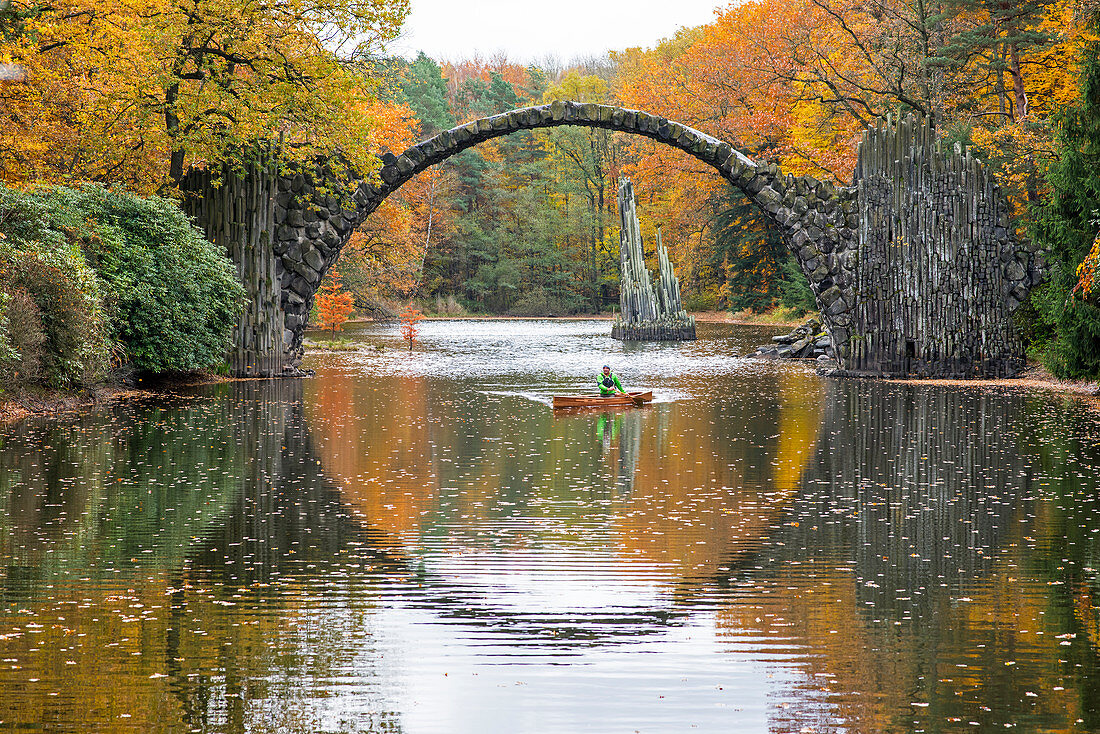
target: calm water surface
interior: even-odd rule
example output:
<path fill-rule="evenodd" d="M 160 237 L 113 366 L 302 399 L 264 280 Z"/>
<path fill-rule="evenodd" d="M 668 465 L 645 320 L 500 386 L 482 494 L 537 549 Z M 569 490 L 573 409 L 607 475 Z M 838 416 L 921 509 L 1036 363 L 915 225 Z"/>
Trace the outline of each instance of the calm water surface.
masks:
<path fill-rule="evenodd" d="M 310 357 L 314 379 L 216 385 L 176 398 L 109 409 L 80 419 L 27 422 L 0 432 L 0 730 L 211 732 L 684 732 L 1100 731 L 1100 412 L 1062 396 L 978 387 L 961 388 L 819 378 L 810 367 L 739 358 L 777 330 L 702 324 L 695 344 L 631 346 L 612 341 L 605 322 L 424 322 L 420 344 L 404 350 L 395 326 L 353 326 L 360 350 Z M 658 401 L 645 408 L 554 415 L 550 395 L 586 390 L 603 362 L 611 362 L 628 387 L 654 389 Z"/>

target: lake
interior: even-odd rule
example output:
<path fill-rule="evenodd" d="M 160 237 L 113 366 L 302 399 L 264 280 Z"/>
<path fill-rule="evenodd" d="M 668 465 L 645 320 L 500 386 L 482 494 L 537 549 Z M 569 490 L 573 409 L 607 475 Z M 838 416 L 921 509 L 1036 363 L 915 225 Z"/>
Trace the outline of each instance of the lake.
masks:
<path fill-rule="evenodd" d="M 409 351 L 394 325 L 349 324 L 357 351 L 309 355 L 314 378 L 223 383 L 61 420 L 30 420 L 0 431 L 0 730 L 139 732 L 797 732 L 1100 731 L 1100 412 L 1067 396 L 979 385 L 954 387 L 819 377 L 810 363 L 757 361 L 741 356 L 783 329 L 700 323 L 698 342 L 638 345 L 613 341 L 607 321 L 422 321 L 420 339 Z M 609 362 L 629 389 L 653 389 L 657 400 L 646 407 L 554 414 L 551 395 L 590 391 L 601 365 Z"/>

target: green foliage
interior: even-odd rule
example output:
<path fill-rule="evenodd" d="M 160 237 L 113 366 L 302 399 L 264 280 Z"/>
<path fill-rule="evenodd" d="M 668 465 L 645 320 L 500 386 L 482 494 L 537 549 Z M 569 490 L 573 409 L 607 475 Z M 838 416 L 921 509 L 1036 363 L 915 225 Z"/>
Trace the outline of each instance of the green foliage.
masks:
<path fill-rule="evenodd" d="M 714 251 L 711 256 L 711 266 L 713 271 L 724 270 L 725 283 L 720 291 L 726 295 L 726 306 L 734 311 L 745 310 L 762 313 L 776 306 L 811 312 L 817 308 L 812 291 L 794 256 L 787 248 L 779 230 L 761 210 L 747 200 L 741 192 L 730 189 L 727 194 L 726 208 L 717 216 Z"/>
<path fill-rule="evenodd" d="M 518 297 L 508 311 L 510 316 L 530 316 L 535 317 L 569 315 L 582 311 L 582 301 L 574 296 L 539 288 L 524 293 Z"/>
<path fill-rule="evenodd" d="M 818 305 L 806 277 L 792 253 L 788 249 L 780 263 L 781 275 L 777 288 L 779 304 L 783 307 L 798 312 L 806 313 L 818 310 Z"/>
<path fill-rule="evenodd" d="M 6 292 L 0 290 L 0 364 L 11 364 L 20 358 L 20 354 L 13 344 L 10 332 L 10 317 L 9 310 L 12 300 L 12 296 Z"/>
<path fill-rule="evenodd" d="M 711 288 L 700 292 L 690 293 L 684 293 L 682 296 L 682 304 L 685 310 L 689 312 L 714 311 L 719 310 L 718 297 L 717 292 Z"/>
<path fill-rule="evenodd" d="M 446 83 L 439 65 L 421 51 L 414 61 L 406 65 L 401 71 L 400 90 L 405 100 L 414 111 L 421 124 L 421 133 L 426 137 L 454 127 L 456 121 L 448 103 Z"/>
<path fill-rule="evenodd" d="M 106 372 L 110 353 L 110 343 L 98 280 L 79 249 L 62 230 L 46 226 L 49 208 L 41 196 L 14 191 L 0 187 L 0 288 L 4 293 L 4 353 L 0 358 L 7 385 L 33 380 L 51 387 L 68 388 L 95 381 Z"/>
<path fill-rule="evenodd" d="M 9 290 L 22 288 L 32 295 L 42 315 L 47 341 L 44 368 L 51 384 L 62 386 L 88 381 L 90 374 L 101 375 L 107 367 L 108 343 L 118 343 L 125 361 L 137 370 L 157 373 L 196 370 L 221 365 L 243 302 L 243 291 L 227 258 L 201 236 L 173 202 L 159 198 L 143 198 L 95 186 L 76 189 L 58 188 L 29 193 L 0 189 L 0 232 L 9 244 L 8 268 L 21 279 L 9 281 Z"/>
<path fill-rule="evenodd" d="M 1081 80 L 1078 103 L 1058 114 L 1056 140 L 1059 158 L 1048 171 L 1049 194 L 1039 205 L 1032 207 L 1032 235 L 1045 249 L 1050 270 L 1047 282 L 1034 291 L 1031 298 L 1035 319 L 1028 329 L 1032 338 L 1031 349 L 1053 373 L 1061 377 L 1094 378 L 1100 375 L 1100 308 L 1074 297 L 1071 292 L 1076 280 L 1076 269 L 1087 254 L 1096 235 L 1100 217 L 1100 42 L 1092 35 L 1081 55 Z M 1100 30 L 1100 14 L 1095 14 L 1090 21 L 1092 31 Z"/>
<path fill-rule="evenodd" d="M 41 381 L 46 376 L 43 372 L 43 362 L 46 355 L 47 337 L 41 311 L 34 299 L 24 287 L 18 287 L 12 294 L 8 294 L 6 335 L 10 350 L 6 350 L 5 360 L 4 381 L 10 385 L 22 382 Z"/>
<path fill-rule="evenodd" d="M 89 263 L 97 271 L 110 297 L 114 335 L 120 341 L 131 364 L 138 370 L 157 373 L 193 371 L 219 365 L 230 347 L 231 334 L 243 306 L 244 293 L 231 262 L 214 245 L 205 239 L 173 202 L 159 197 L 143 198 L 90 185 L 81 189 L 58 189 L 55 194 L 94 227 L 95 234 L 81 241 Z"/>

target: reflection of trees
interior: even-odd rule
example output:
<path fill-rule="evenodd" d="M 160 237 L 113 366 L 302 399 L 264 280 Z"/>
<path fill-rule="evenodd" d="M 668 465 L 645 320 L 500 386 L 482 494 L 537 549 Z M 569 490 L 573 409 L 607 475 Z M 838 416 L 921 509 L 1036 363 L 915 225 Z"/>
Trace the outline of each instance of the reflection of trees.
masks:
<path fill-rule="evenodd" d="M 818 378 L 798 370 L 755 379 L 753 401 L 731 400 L 724 391 L 686 411 L 665 404 L 616 412 L 555 416 L 540 403 L 506 398 L 507 406 L 488 401 L 475 383 L 442 382 L 401 375 L 367 381 L 335 372 L 308 384 L 307 417 L 327 474 L 340 484 L 345 505 L 394 547 L 408 549 L 446 538 L 448 543 L 486 547 L 481 532 L 487 522 L 494 527 L 489 544 L 496 551 L 558 541 L 565 535 L 599 550 L 611 548 L 627 563 L 658 564 L 672 574 L 696 580 L 712 576 L 731 554 L 754 552 L 797 487 L 802 468 L 817 438 L 822 410 Z M 702 390 L 714 387 L 703 379 Z"/>
<path fill-rule="evenodd" d="M 633 562 L 666 564 L 674 569 L 684 599 L 717 573 L 744 558 L 752 558 L 797 494 L 802 471 L 819 435 L 823 406 L 817 377 L 801 372 L 788 372 L 756 386 L 756 402 L 737 400 L 713 408 L 713 415 L 659 411 L 643 414 L 638 426 L 638 441 L 621 440 L 619 452 L 636 451 L 636 457 L 624 463 L 637 467 L 630 483 L 631 491 L 610 521 L 624 558 Z"/>
<path fill-rule="evenodd" d="M 371 647 L 372 594 L 350 593 L 340 563 L 371 579 L 407 575 L 404 565 L 370 550 L 371 538 L 342 510 L 335 487 L 325 480 L 302 418 L 300 381 L 238 382 L 216 388 L 214 400 L 183 401 L 89 417 L 63 424 L 27 424 L 9 433 L 0 455 L 0 494 L 8 511 L 0 543 L 15 562 L 6 573 L 8 610 L 0 627 L 0 656 L 20 663 L 0 671 L 0 720 L 14 727 L 48 724 L 56 731 L 120 728 L 133 731 L 398 731 L 397 717 L 373 701 L 369 711 L 349 711 L 346 720 L 332 720 L 319 702 L 331 695 L 334 679 L 353 664 L 353 655 Z M 325 583 L 312 568 L 323 564 L 334 569 Z M 369 678 L 371 663 L 355 671 Z"/>
<path fill-rule="evenodd" d="M 239 404 L 219 400 L 182 406 L 169 404 L 146 408 L 139 423 L 108 412 L 66 422 L 26 421 L 8 432 L 0 458 L 0 499 L 6 511 L 0 518 L 0 544 L 10 564 L 4 577 L 17 597 L 27 582 L 61 574 L 108 574 L 124 568 L 178 566 L 202 530 L 220 517 L 241 486 L 244 457 L 239 449 L 236 425 L 243 418 Z"/>
<path fill-rule="evenodd" d="M 643 428 L 643 413 L 630 409 L 616 411 L 607 411 L 599 414 L 596 424 L 596 433 L 605 455 L 611 456 L 614 463 L 615 478 L 615 486 L 621 492 L 628 495 L 632 492 L 641 447 Z"/>
<path fill-rule="evenodd" d="M 207 530 L 203 543 L 173 583 L 164 654 L 183 721 L 194 729 L 234 732 L 252 731 L 258 727 L 290 731 L 318 731 L 332 727 L 318 712 L 315 698 L 326 696 L 338 671 L 352 668 L 361 649 L 356 640 L 369 650 L 371 602 L 348 592 L 348 583 L 325 584 L 318 578 L 345 576 L 339 569 L 343 562 L 359 570 L 404 575 L 404 565 L 372 550 L 370 534 L 342 506 L 338 488 L 324 475 L 303 415 L 301 381 L 244 383 L 234 394 L 254 411 L 238 425 L 240 448 L 249 459 L 240 491 L 222 521 Z M 187 634 L 197 623 L 206 626 L 207 620 L 193 616 L 196 606 L 230 604 L 244 607 L 244 613 L 220 616 L 267 627 L 265 634 L 244 634 L 222 628 L 232 653 L 219 652 L 213 662 L 209 645 Z M 393 714 L 375 713 L 353 722 L 356 731 L 400 731 Z M 280 614 L 271 619 L 273 596 Z M 340 598 L 340 605 L 325 601 L 326 596 Z M 327 568 L 327 575 L 314 571 L 318 564 Z"/>
<path fill-rule="evenodd" d="M 243 584 L 272 580 L 312 562 L 333 560 L 351 544 L 370 549 L 371 534 L 342 506 L 339 488 L 324 472 L 303 414 L 301 381 L 247 382 L 237 388 L 238 402 L 254 406 L 253 412 L 237 424 L 237 441 L 243 455 L 249 457 L 241 479 L 241 489 L 220 519 L 206 530 L 202 545 L 189 557 L 189 569 L 213 574 L 226 583 Z M 375 562 L 392 567 L 399 562 L 376 555 Z"/>
<path fill-rule="evenodd" d="M 730 593 L 738 600 L 720 610 L 719 627 L 734 640 L 741 629 L 794 640 L 815 651 L 803 661 L 806 680 L 771 718 L 773 732 L 797 731 L 808 724 L 824 731 L 941 730 L 955 720 L 1000 729 L 1008 722 L 1027 730 L 1070 730 L 1079 717 L 1095 726 L 1097 665 L 1094 642 L 1062 644 L 1084 627 L 1080 591 L 1071 582 L 1098 544 L 1083 542 L 1099 524 L 1094 479 L 1086 511 L 1078 513 L 1083 491 L 1064 503 L 1037 502 L 1036 449 L 1056 443 L 1062 428 L 1051 424 L 1044 400 L 931 387 L 843 381 L 828 385 L 827 411 L 817 449 L 781 528 L 763 543 L 755 557 L 740 559 Z M 1064 517 L 1051 517 L 1052 506 L 1065 508 Z M 1050 467 L 1062 475 L 1070 462 Z"/>

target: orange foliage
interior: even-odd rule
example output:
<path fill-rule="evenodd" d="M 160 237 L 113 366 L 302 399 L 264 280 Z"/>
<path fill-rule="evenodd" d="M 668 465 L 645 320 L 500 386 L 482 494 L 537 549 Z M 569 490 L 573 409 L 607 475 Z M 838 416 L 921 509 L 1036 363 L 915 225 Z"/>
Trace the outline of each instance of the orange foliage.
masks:
<path fill-rule="evenodd" d="M 359 304 L 409 297 L 414 294 L 419 283 L 425 248 L 429 241 L 425 225 L 431 218 L 434 232 L 447 232 L 446 212 L 442 210 L 438 194 L 432 190 L 446 187 L 440 170 L 432 169 L 406 183 L 397 194 L 388 198 L 353 235 L 342 251 L 336 270 Z M 419 122 L 408 105 L 376 102 L 369 114 L 377 123 L 370 143 L 374 149 L 402 150 L 417 142 Z"/>
<path fill-rule="evenodd" d="M 1073 290 L 1074 295 L 1086 298 L 1093 294 L 1093 290 L 1096 285 L 1097 272 L 1100 267 L 1100 234 L 1094 241 L 1090 252 L 1078 267 L 1077 271 L 1078 281 Z"/>
<path fill-rule="evenodd" d="M 322 327 L 331 329 L 332 333 L 341 329 L 354 309 L 353 298 L 351 294 L 342 290 L 342 286 L 339 276 L 334 274 L 330 278 L 329 282 L 320 290 L 317 296 L 317 309 Z"/>
<path fill-rule="evenodd" d="M 441 64 L 442 76 L 446 80 L 448 95 L 452 102 L 457 97 L 460 89 L 465 82 L 476 79 L 488 84 L 492 72 L 496 72 L 518 92 L 522 91 L 527 79 L 525 65 L 510 62 L 505 54 L 499 53 L 486 60 L 475 54 L 472 58 L 462 60 L 453 63 L 449 62 Z M 460 122 L 470 119 L 470 116 L 461 116 Z"/>
<path fill-rule="evenodd" d="M 417 324 L 424 317 L 420 311 L 409 306 L 401 315 L 401 333 L 403 338 L 407 340 L 411 351 L 413 342 L 418 335 L 419 331 Z"/>
<path fill-rule="evenodd" d="M 794 89 L 776 73 L 788 71 L 794 62 L 783 52 L 789 45 L 787 35 L 815 20 L 800 0 L 763 0 L 735 5 L 717 14 L 713 24 L 685 30 L 651 50 L 630 49 L 614 55 L 619 71 L 619 95 L 623 104 L 674 119 L 726 140 L 755 158 L 776 161 L 787 171 L 836 180 L 851 174 L 852 132 L 844 129 L 839 142 L 819 129 L 810 106 L 799 107 Z M 724 205 L 726 183 L 707 165 L 677 150 L 646 139 L 632 138 L 630 143 L 634 161 L 625 171 L 636 183 L 640 218 L 646 227 L 660 225 L 684 287 L 690 294 L 725 279 L 708 264 L 713 245 L 712 224 Z"/>

